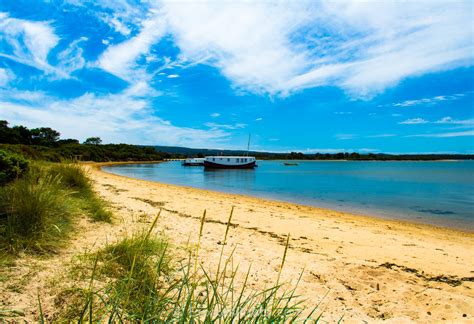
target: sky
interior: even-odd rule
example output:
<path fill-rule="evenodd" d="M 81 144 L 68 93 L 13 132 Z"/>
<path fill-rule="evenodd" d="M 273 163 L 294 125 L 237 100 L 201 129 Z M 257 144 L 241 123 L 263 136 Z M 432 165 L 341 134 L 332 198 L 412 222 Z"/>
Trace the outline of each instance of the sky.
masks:
<path fill-rule="evenodd" d="M 245 149 L 251 133 L 251 150 L 283 152 L 296 151 L 306 153 L 358 152 L 363 153 L 474 153 L 474 1 L 375 1 L 253 1 L 89 0 L 1 0 L 0 5 L 0 119 L 15 125 L 34 127 L 48 126 L 60 131 L 63 138 L 101 137 L 104 143 L 182 146 L 200 148 Z"/>

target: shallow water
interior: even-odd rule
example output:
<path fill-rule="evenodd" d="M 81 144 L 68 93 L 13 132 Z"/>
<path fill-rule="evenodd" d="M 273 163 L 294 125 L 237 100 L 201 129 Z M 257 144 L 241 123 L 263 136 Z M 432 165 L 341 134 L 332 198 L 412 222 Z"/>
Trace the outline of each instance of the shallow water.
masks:
<path fill-rule="evenodd" d="M 298 161 L 298 166 L 284 166 L 282 161 L 258 161 L 259 167 L 254 170 L 220 170 L 208 171 L 201 167 L 183 167 L 180 162 L 169 162 L 158 164 L 135 164 L 104 167 L 106 171 L 121 175 L 147 180 L 226 192 L 243 194 L 327 208 L 354 213 L 359 213 L 393 219 L 407 220 L 474 231 L 474 161 L 416 162 Z"/>

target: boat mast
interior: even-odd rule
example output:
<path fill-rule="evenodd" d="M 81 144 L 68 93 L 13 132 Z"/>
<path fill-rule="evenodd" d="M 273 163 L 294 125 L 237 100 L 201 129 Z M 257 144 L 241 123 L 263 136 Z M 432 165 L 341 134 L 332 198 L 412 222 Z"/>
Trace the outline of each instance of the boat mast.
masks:
<path fill-rule="evenodd" d="M 247 152 L 247 156 L 249 156 L 249 150 L 250 144 L 251 134 L 249 134 L 248 143 Z"/>

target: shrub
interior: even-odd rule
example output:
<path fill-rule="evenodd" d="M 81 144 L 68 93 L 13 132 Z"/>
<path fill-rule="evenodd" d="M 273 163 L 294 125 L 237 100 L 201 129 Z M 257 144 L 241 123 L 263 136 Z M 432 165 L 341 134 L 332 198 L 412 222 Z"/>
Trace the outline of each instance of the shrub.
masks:
<path fill-rule="evenodd" d="M 0 149 L 0 186 L 15 179 L 21 176 L 27 169 L 29 164 L 27 160 L 21 156 L 16 154 L 10 153 Z"/>

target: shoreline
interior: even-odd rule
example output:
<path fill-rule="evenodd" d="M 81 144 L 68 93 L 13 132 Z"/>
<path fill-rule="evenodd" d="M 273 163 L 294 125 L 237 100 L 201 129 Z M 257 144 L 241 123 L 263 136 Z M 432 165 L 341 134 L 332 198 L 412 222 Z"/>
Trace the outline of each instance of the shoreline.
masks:
<path fill-rule="evenodd" d="M 281 276 L 282 282 L 294 283 L 303 271 L 298 291 L 306 300 L 305 305 L 311 308 L 322 301 L 321 307 L 325 309 L 323 319 L 329 322 L 337 321 L 343 316 L 349 322 L 375 322 L 388 319 L 393 322 L 468 321 L 474 319 L 474 271 L 472 267 L 474 234 L 430 225 L 383 219 L 276 201 L 137 179 L 118 175 L 101 170 L 100 166 L 88 165 L 96 189 L 115 209 L 120 221 L 128 224 L 122 235 L 131 235 L 135 224 L 148 224 L 160 210 L 159 231 L 170 238 L 173 245 L 180 247 L 194 242 L 199 233 L 200 222 L 203 211 L 207 211 L 201 243 L 202 251 L 200 255 L 204 267 L 211 269 L 216 265 L 230 210 L 235 207 L 229 233 L 227 253 L 233 253 L 233 261 L 243 269 L 253 265 L 249 280 L 252 287 L 263 289 L 274 281 L 279 268 L 287 237 L 291 236 L 284 270 Z M 108 236 L 111 240 L 117 236 Z"/>
<path fill-rule="evenodd" d="M 454 234 L 459 233 L 470 234 L 474 234 L 474 230 L 464 230 L 460 228 L 427 223 L 423 222 L 417 222 L 416 220 L 400 219 L 391 218 L 390 216 L 385 216 L 368 213 L 361 213 L 318 206 L 294 202 L 267 197 L 262 197 L 238 193 L 231 193 L 223 191 L 213 190 L 195 187 L 142 179 L 121 175 L 103 170 L 102 167 L 107 167 L 116 165 L 139 164 L 157 164 L 166 162 L 168 161 L 160 161 L 146 162 L 135 161 L 131 162 L 89 162 L 83 164 L 92 166 L 102 172 L 115 176 L 140 181 L 151 184 L 157 184 L 180 188 L 184 188 L 192 190 L 196 190 L 213 194 L 220 194 L 227 195 L 231 198 L 235 196 L 244 198 L 260 200 L 270 203 L 275 203 L 312 209 L 322 212 L 337 213 L 347 217 L 364 219 L 367 221 L 377 221 L 400 225 L 424 227 L 430 228 L 438 230 L 451 232 Z M 347 160 L 333 160 L 337 162 L 351 162 Z M 325 162 L 323 161 L 309 161 L 312 162 Z M 438 161 L 429 161 L 433 163 Z"/>

